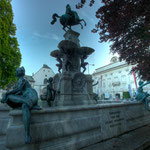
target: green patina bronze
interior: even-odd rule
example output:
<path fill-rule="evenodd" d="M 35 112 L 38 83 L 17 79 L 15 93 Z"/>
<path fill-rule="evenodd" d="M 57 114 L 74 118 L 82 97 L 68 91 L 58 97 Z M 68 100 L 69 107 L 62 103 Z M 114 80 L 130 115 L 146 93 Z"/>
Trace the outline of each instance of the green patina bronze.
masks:
<path fill-rule="evenodd" d="M 63 26 L 63 30 L 66 31 L 65 28 L 68 27 L 66 28 L 71 29 L 71 26 L 80 24 L 81 25 L 81 29 L 83 29 L 83 24 L 82 26 L 81 21 L 83 21 L 85 26 L 86 26 L 86 21 L 85 23 L 84 19 L 80 19 L 76 11 L 72 11 L 70 6 L 68 3 L 66 6 L 66 13 L 64 15 L 60 16 L 58 14 L 54 13 L 52 17 L 53 19 L 51 23 L 52 24 L 53 24 L 57 21 L 56 17 L 60 18 L 60 22 Z"/>
<path fill-rule="evenodd" d="M 10 107 L 15 108 L 17 108 L 22 107 L 23 117 L 24 126 L 25 130 L 25 143 L 29 143 L 31 142 L 30 129 L 30 118 L 31 114 L 30 110 L 33 109 L 38 109 L 39 111 L 40 107 L 38 105 L 38 97 L 37 93 L 31 86 L 29 82 L 25 79 L 24 80 L 25 71 L 24 67 L 21 67 L 16 70 L 16 75 L 18 79 L 16 86 L 11 90 L 7 92 L 4 94 L 3 95 L 1 102 L 3 103 L 7 103 Z"/>
<path fill-rule="evenodd" d="M 49 106 L 52 106 L 52 102 L 54 101 L 55 97 L 55 92 L 56 92 L 53 87 L 53 79 L 51 76 L 48 81 L 49 85 L 48 83 L 47 88 L 46 99 Z"/>
<path fill-rule="evenodd" d="M 150 81 L 149 81 L 145 83 L 141 81 L 139 81 L 139 86 L 137 90 L 136 97 L 137 100 L 143 102 L 145 102 L 145 106 L 146 110 L 149 110 L 149 102 L 148 98 L 150 95 L 149 93 L 148 95 L 148 93 L 143 91 L 143 86 L 148 85 L 146 84 L 150 84 Z"/>

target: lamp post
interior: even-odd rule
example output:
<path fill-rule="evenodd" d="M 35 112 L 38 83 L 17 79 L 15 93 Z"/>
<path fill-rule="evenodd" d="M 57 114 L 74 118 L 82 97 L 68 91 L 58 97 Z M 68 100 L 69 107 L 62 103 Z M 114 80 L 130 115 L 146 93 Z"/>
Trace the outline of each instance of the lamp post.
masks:
<path fill-rule="evenodd" d="M 89 65 L 94 66 L 94 64 L 89 64 L 88 62 L 88 74 L 90 74 Z"/>

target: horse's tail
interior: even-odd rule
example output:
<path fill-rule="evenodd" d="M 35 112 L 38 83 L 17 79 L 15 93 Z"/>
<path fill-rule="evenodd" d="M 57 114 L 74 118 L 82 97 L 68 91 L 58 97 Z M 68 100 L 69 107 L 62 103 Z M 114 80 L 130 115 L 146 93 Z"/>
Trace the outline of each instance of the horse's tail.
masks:
<path fill-rule="evenodd" d="M 57 15 L 59 14 L 54 13 L 52 17 L 53 19 L 51 23 L 52 24 L 54 24 L 57 20 L 56 16 L 57 17 L 59 18 L 61 17 Z"/>

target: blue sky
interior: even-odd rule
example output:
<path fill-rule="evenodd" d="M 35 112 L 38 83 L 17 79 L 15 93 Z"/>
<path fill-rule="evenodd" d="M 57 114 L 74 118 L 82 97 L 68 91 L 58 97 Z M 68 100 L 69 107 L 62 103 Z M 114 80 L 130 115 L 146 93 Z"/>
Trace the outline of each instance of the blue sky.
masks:
<path fill-rule="evenodd" d="M 88 46 L 96 50 L 92 55 L 90 55 L 86 61 L 90 64 L 95 64 L 95 66 L 90 66 L 90 73 L 92 73 L 95 69 L 105 65 L 109 63 L 110 59 L 112 56 L 109 51 L 109 43 L 99 43 L 99 34 L 90 33 L 97 21 L 98 21 L 95 16 L 95 12 L 101 3 L 97 1 L 93 7 L 89 7 L 87 2 L 84 8 L 77 10 L 74 5 L 79 1 L 75 0 L 13 0 L 12 5 L 14 16 L 14 22 L 17 27 L 16 36 L 17 36 L 20 49 L 22 56 L 22 61 L 21 66 L 25 67 L 27 75 L 31 75 L 36 72 L 45 64 L 51 67 L 54 72 L 57 73 L 57 67 L 55 66 L 56 62 L 55 58 L 50 56 L 50 52 L 56 49 L 59 42 L 64 39 L 63 36 L 65 32 L 62 30 L 62 26 L 59 22 L 59 20 L 53 25 L 50 24 L 52 18 L 52 14 L 55 13 L 61 15 L 65 13 L 66 4 L 70 4 L 72 9 L 76 10 L 81 19 L 82 17 L 87 23 L 87 25 L 82 31 L 79 25 L 72 27 L 73 30 L 80 33 L 80 37 L 79 38 L 81 46 Z M 88 74 L 88 71 L 84 72 Z"/>

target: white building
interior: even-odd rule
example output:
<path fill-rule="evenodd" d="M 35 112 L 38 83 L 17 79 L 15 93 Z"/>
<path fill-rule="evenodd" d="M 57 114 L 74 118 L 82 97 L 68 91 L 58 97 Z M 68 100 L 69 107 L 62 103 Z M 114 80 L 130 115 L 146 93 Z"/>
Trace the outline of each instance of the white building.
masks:
<path fill-rule="evenodd" d="M 132 66 L 127 64 L 125 61 L 120 61 L 119 62 L 117 57 L 113 57 L 110 64 L 96 69 L 92 76 L 93 76 L 94 82 L 95 84 L 98 80 L 99 83 L 95 86 L 93 87 L 93 91 L 99 95 L 100 97 L 102 94 L 105 95 L 105 98 L 116 98 L 116 96 L 122 98 L 123 98 L 123 92 L 129 92 L 131 95 L 132 98 L 136 91 L 136 87 L 133 74 L 134 73 L 130 74 L 131 69 L 132 71 Z M 138 85 L 138 81 L 136 81 L 137 83 Z"/>
<path fill-rule="evenodd" d="M 32 76 L 27 75 L 26 74 L 24 78 L 27 80 L 28 80 L 28 82 L 32 85 L 30 86 L 34 87 L 34 84 L 35 82 Z"/>
<path fill-rule="evenodd" d="M 54 77 L 54 75 L 55 75 L 53 71 L 50 67 L 45 64 L 44 64 L 42 68 L 41 68 L 34 74 L 32 76 L 35 82 L 34 83 L 34 84 L 33 88 L 37 91 L 39 97 L 41 94 L 41 92 L 43 88 L 47 85 L 47 81 L 50 77 Z"/>

